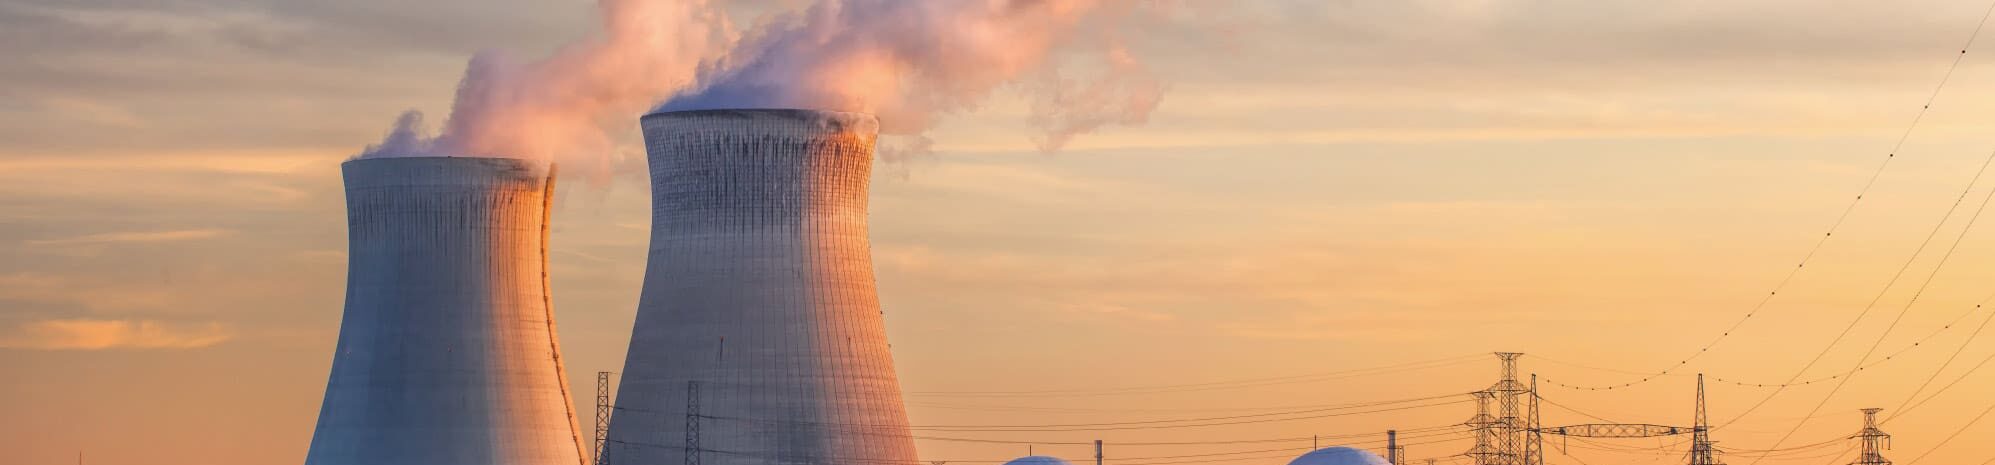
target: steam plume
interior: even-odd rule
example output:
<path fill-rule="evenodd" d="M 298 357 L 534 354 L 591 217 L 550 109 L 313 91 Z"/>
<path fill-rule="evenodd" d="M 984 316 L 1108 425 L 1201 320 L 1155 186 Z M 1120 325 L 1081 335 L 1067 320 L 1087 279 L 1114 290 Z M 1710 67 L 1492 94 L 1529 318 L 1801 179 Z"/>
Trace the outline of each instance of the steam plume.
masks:
<path fill-rule="evenodd" d="M 384 140 L 367 148 L 359 157 L 432 156 L 466 156 L 540 159 L 564 162 L 564 170 L 583 169 L 606 173 L 613 141 L 604 128 L 629 126 L 629 119 L 649 105 L 691 85 L 698 66 L 731 40 L 732 32 L 723 14 L 706 0 L 599 0 L 603 31 L 538 61 L 517 64 L 496 53 L 484 52 L 472 57 L 460 83 L 450 115 L 439 135 L 428 134 L 419 111 L 402 114 Z"/>
<path fill-rule="evenodd" d="M 701 74 L 696 88 L 665 101 L 656 111 L 728 108 L 800 108 L 863 112 L 878 115 L 884 133 L 917 136 L 932 128 L 942 116 L 973 110 L 999 88 L 1013 84 L 1033 97 L 1031 124 L 1045 131 L 1040 148 L 1055 151 L 1072 137 L 1107 124 L 1135 124 L 1143 122 L 1160 101 L 1164 86 L 1108 34 L 1145 4 L 1135 0 L 819 0 L 802 10 L 782 14 L 762 23 Z M 1062 76 L 1060 63 L 1074 56 L 1095 58 L 1091 80 Z"/>

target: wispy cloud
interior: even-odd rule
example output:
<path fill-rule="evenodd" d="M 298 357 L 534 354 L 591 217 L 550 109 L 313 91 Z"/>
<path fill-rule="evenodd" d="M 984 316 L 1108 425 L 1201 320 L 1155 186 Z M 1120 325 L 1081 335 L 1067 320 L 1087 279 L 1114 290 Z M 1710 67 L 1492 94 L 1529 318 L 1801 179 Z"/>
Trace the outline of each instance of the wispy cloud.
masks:
<path fill-rule="evenodd" d="M 145 243 L 173 242 L 208 239 L 229 235 L 231 231 L 216 229 L 192 229 L 182 230 L 101 233 L 51 239 L 29 240 L 26 244 L 41 246 L 95 245 L 104 244 Z"/>
<path fill-rule="evenodd" d="M 233 332 L 221 323 L 189 324 L 176 324 L 147 320 L 50 319 L 31 322 L 10 328 L 0 329 L 0 348 L 11 349 L 44 350 L 168 349 L 186 349 L 213 346 L 233 339 Z"/>

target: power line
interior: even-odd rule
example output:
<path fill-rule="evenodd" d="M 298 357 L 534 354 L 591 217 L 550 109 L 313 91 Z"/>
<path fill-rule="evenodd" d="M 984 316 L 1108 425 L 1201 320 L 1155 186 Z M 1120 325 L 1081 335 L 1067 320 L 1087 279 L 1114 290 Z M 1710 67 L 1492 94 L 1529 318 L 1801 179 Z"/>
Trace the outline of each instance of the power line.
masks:
<path fill-rule="evenodd" d="M 1266 449 L 1158 456 L 1145 456 L 1118 458 L 1116 463 L 1126 465 L 1157 465 L 1181 463 L 1210 463 L 1230 461 L 1282 457 L 1287 457 L 1295 452 L 1311 450 L 1307 448 L 1281 448 L 1277 449 Z M 785 456 L 703 448 L 697 448 L 633 441 L 611 440 L 610 443 L 665 449 L 761 458 L 800 459 L 811 461 L 834 463 L 922 464 L 928 462 L 860 457 L 837 457 Z M 1235 457 L 1230 459 L 1157 462 L 1142 462 L 1146 460 L 1167 460 L 1185 458 L 1205 458 L 1277 453 L 1278 452 L 1286 454 L 1277 456 Z M 963 460 L 950 459 L 943 462 L 954 463 L 1002 463 L 1008 460 L 979 459 Z M 1461 439 L 1457 438 L 1411 443 L 1410 445 L 1436 444 Z"/>
<path fill-rule="evenodd" d="M 1875 307 L 1904 274 L 1931 243 L 1971 191 L 1973 187 L 1984 174 L 1990 162 L 1995 162 L 1995 153 L 1991 153 L 1990 157 L 1984 162 L 1958 198 L 1942 216 L 1939 222 L 1932 228 L 1912 254 L 1906 261 L 1891 277 L 1884 286 L 1863 309 L 1857 316 L 1853 319 L 1821 350 L 1816 354 L 1786 382 L 1780 384 L 1793 385 L 1801 376 L 1818 363 L 1854 329 Z M 1754 405 L 1718 428 L 1722 428 L 1738 421 L 1763 406 L 1774 397 L 1785 391 L 1785 388 L 1780 388 L 1764 397 Z M 1867 353 L 1859 359 L 1859 365 L 1867 360 L 1871 353 Z M 1985 199 L 1982 204 L 1983 209 L 1988 204 Z M 1807 421 L 1804 417 L 1797 425 Z M 1848 377 L 1838 378 L 1846 382 Z M 1883 336 L 1879 336 L 1879 343 L 1881 343 Z M 1912 305 L 1908 302 L 1906 310 Z M 1816 412 L 1810 411 L 1811 417 Z M 1995 8 L 1995 4 L 1991 4 L 1991 8 Z M 1991 194 L 1995 194 L 1995 190 L 1991 190 Z M 1923 285 L 1919 290 L 1924 291 Z M 1929 279 L 1926 284 L 1931 284 Z M 1872 350 L 1876 349 L 1874 344 Z M 1889 333 L 1888 329 L 1885 335 Z"/>
<path fill-rule="evenodd" d="M 1969 429 L 1988 415 L 1991 411 L 1995 411 L 1995 404 L 1991 404 L 1988 408 L 1986 408 L 1978 414 L 1966 424 L 1952 432 L 1943 440 L 1909 462 L 1905 465 L 1914 465 L 1932 453 L 1942 448 L 1954 439 Z"/>
<path fill-rule="evenodd" d="M 1112 422 L 1048 424 L 913 425 L 908 426 L 909 430 L 944 431 L 1061 431 L 1054 428 L 1108 427 L 1162 425 L 1177 423 L 1206 423 L 1257 418 L 1265 420 L 1214 424 L 1237 424 L 1308 419 L 1397 411 L 1458 404 L 1468 402 L 1466 398 L 1454 401 L 1349 412 L 1342 412 L 1349 410 L 1425 402 L 1464 396 L 1461 394 L 1448 394 L 1414 398 L 1351 404 L 1325 408 L 1240 415 Z M 744 418 L 702 414 L 702 418 L 762 423 L 801 424 L 824 426 L 866 428 L 877 428 L 882 425 L 851 424 Z M 675 415 L 680 413 L 630 407 L 614 407 L 620 411 Z M 1204 425 L 1173 425 L 1160 427 L 1199 426 Z M 1341 412 L 1322 415 L 1311 415 L 1325 412 Z"/>
<path fill-rule="evenodd" d="M 913 431 L 973 432 L 1068 432 L 1167 429 L 1239 425 L 1304 420 L 1400 411 L 1468 403 L 1469 399 L 1454 401 L 1347 412 L 1337 412 L 1291 417 L 1208 421 L 1180 424 L 1161 424 L 1168 422 L 1203 421 L 1199 420 L 1167 420 L 1161 421 L 1063 425 L 1002 425 L 980 426 L 966 425 L 919 427 L 909 427 Z M 702 418 L 758 423 L 798 423 L 792 422 L 717 416 L 708 416 Z M 829 426 L 854 426 L 863 427 L 867 425 L 849 425 L 829 424 Z"/>
<path fill-rule="evenodd" d="M 1857 365 L 1852 369 L 1860 371 L 1862 366 L 1897 326 L 1944 267 L 1962 240 L 1972 229 L 1991 200 L 1995 200 L 1995 188 L 1990 188 L 1987 195 L 1931 271 L 1897 315 L 1866 351 L 1857 360 Z M 1913 256 L 1893 276 L 1851 324 L 1806 366 L 1796 374 L 1796 378 L 1824 356 L 1868 314 L 1912 264 L 1976 184 L 1991 162 L 1995 164 L 1995 150 L 1989 155 L 1963 192 L 1939 223 L 1915 251 Z M 1833 389 L 1810 411 L 1809 416 L 1818 412 L 1854 377 L 1854 373 L 1840 379 Z M 1775 449 L 1793 436 L 1808 420 L 1798 422 L 1774 444 Z M 1762 455 L 1754 459 L 1750 464 L 1756 464 L 1766 456 Z M 1995 4 L 1991 4 L 1990 12 L 1995 14 Z M 1768 399 L 1782 392 L 1777 389 Z"/>
<path fill-rule="evenodd" d="M 1835 380 L 1849 374 L 1873 368 L 1898 359 L 1909 352 L 1926 346 L 1928 342 L 1947 332 L 1969 317 L 1986 309 L 1985 304 L 1995 299 L 1995 295 L 1990 295 L 1978 304 L 1961 313 L 1948 323 L 1882 358 L 1851 370 L 1810 379 L 1784 383 L 1778 382 L 1757 382 L 1713 376 L 1710 380 L 1741 387 L 1756 388 L 1774 388 L 1803 386 Z M 1557 360 L 1534 355 L 1534 359 L 1585 369 L 1626 374 L 1644 375 L 1644 373 L 1582 364 Z M 1595 388 L 1559 382 L 1548 378 L 1543 378 L 1547 383 L 1558 387 L 1577 390 L 1610 390 L 1626 386 L 1614 386 L 1606 388 Z M 1671 374 L 1666 376 L 1689 376 L 1681 374 Z M 1990 313 L 1988 317 L 1995 317 L 1995 313 Z M 1979 327 L 1974 334 L 1978 335 L 1980 331 Z M 1970 335 L 1969 340 L 1973 340 L 1975 336 Z"/>
<path fill-rule="evenodd" d="M 1671 373 L 1703 355 L 1735 332 L 1746 322 L 1756 315 L 1795 278 L 1808 262 L 1818 254 L 1835 232 L 1839 230 L 1870 191 L 1915 130 L 1923 120 L 1964 59 L 1967 53 L 1982 31 L 1991 15 L 1995 15 L 1995 3 L 1991 3 L 1962 46 L 1925 102 L 1859 191 L 1857 195 L 1849 202 L 1823 235 L 1804 255 L 1794 268 L 1789 269 L 1785 276 L 1742 317 L 1733 323 L 1718 336 L 1668 368 L 1649 374 L 1635 382 L 1579 387 L 1583 389 L 1613 389 L 1631 387 Z"/>
<path fill-rule="evenodd" d="M 994 411 L 1011 411 L 1045 413 L 1169 413 L 1196 412 L 1241 412 L 1287 410 L 1292 411 L 1378 405 L 1382 403 L 1408 402 L 1426 399 L 1441 398 L 1461 394 L 1447 394 L 1429 397 L 1407 398 L 1384 401 L 1276 406 L 1220 408 L 1127 409 L 1105 408 L 1073 408 L 1002 405 L 963 404 L 928 402 L 907 402 L 908 405 L 947 409 Z"/>
<path fill-rule="evenodd" d="M 1071 389 L 1004 391 L 906 391 L 909 396 L 946 397 L 1064 397 L 1122 395 L 1208 391 L 1328 381 L 1364 376 L 1380 375 L 1445 367 L 1472 362 L 1480 358 L 1478 354 L 1410 362 L 1392 365 L 1300 375 L 1182 384 L 1093 389 Z"/>
<path fill-rule="evenodd" d="M 1887 423 L 1912 410 L 1915 410 L 1941 395 L 1986 365 L 1991 361 L 1995 361 L 1995 354 L 1991 354 L 1973 367 L 1963 373 L 1953 381 L 1935 391 L 1924 399 L 1901 410 L 1884 421 Z"/>
<path fill-rule="evenodd" d="M 1897 417 L 1904 408 L 1908 405 L 1948 368 L 1982 332 L 1991 321 L 1995 321 L 1995 312 L 1991 312 L 1976 328 L 1944 362 L 1893 410 L 1892 418 Z M 1989 299 L 1995 299 L 1995 294 L 1983 300 L 1983 304 L 1978 304 L 1975 308 L 1981 308 Z"/>

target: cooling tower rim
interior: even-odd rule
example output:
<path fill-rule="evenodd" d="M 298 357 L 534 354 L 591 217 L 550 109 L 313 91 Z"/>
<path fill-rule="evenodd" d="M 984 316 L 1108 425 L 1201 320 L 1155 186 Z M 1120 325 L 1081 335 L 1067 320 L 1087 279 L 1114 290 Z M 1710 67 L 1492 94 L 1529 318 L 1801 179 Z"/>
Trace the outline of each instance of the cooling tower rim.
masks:
<path fill-rule="evenodd" d="M 341 170 L 349 187 L 426 185 L 474 183 L 481 184 L 487 182 L 474 179 L 509 180 L 544 182 L 551 183 L 557 168 L 555 164 L 543 160 L 497 157 L 410 156 L 406 157 L 376 157 L 352 159 L 341 163 Z"/>
<path fill-rule="evenodd" d="M 878 129 L 879 121 L 875 115 L 869 113 L 799 108 L 723 108 L 721 109 L 703 109 L 656 111 L 643 115 L 639 121 L 646 122 L 656 119 L 700 118 L 728 118 L 746 120 L 762 118 L 779 118 L 799 120 L 810 120 L 833 121 L 854 124 L 863 128 Z"/>
<path fill-rule="evenodd" d="M 488 164 L 507 165 L 544 171 L 552 167 L 553 163 L 547 161 L 510 157 L 450 156 L 422 155 L 410 156 L 383 156 L 354 158 L 341 162 L 342 168 L 354 168 L 370 165 L 419 164 L 437 164 L 482 165 Z M 441 161 L 443 160 L 463 160 L 461 161 Z"/>

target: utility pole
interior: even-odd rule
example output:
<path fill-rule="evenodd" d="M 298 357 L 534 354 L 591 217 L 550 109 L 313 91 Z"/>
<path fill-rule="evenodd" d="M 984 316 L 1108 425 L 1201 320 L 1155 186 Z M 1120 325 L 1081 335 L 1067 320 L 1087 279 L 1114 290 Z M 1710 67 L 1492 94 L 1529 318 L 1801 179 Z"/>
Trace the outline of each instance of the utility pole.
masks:
<path fill-rule="evenodd" d="M 687 386 L 687 397 L 686 404 L 684 460 L 684 465 L 701 465 L 700 422 L 700 383 L 696 380 L 689 380 Z"/>
<path fill-rule="evenodd" d="M 609 465 L 610 461 L 607 445 L 607 433 L 613 409 L 611 404 L 609 383 L 612 372 L 601 371 L 597 372 L 596 388 L 596 408 L 594 446 L 593 454 L 597 465 Z"/>
<path fill-rule="evenodd" d="M 1703 373 L 1698 376 L 1694 424 L 1693 429 L 1692 448 L 1690 452 L 1690 465 L 1723 465 L 1718 458 L 1720 453 L 1714 446 L 1714 442 L 1710 440 L 1704 380 Z"/>
<path fill-rule="evenodd" d="M 1398 445 L 1396 430 L 1388 430 L 1387 458 L 1389 465 L 1403 465 L 1404 456 L 1403 451 L 1403 447 Z"/>
<path fill-rule="evenodd" d="M 1883 409 L 1877 408 L 1868 408 L 1860 410 L 1865 414 L 1864 428 L 1857 434 L 1850 438 L 1862 440 L 1862 451 L 1857 461 L 1851 463 L 1853 465 L 1891 465 L 1892 461 L 1882 456 L 1882 450 L 1888 449 L 1891 436 L 1878 428 L 1875 415 Z"/>
<path fill-rule="evenodd" d="M 1095 448 L 1095 465 L 1103 465 L 1104 461 L 1104 446 L 1102 440 L 1094 440 Z"/>

